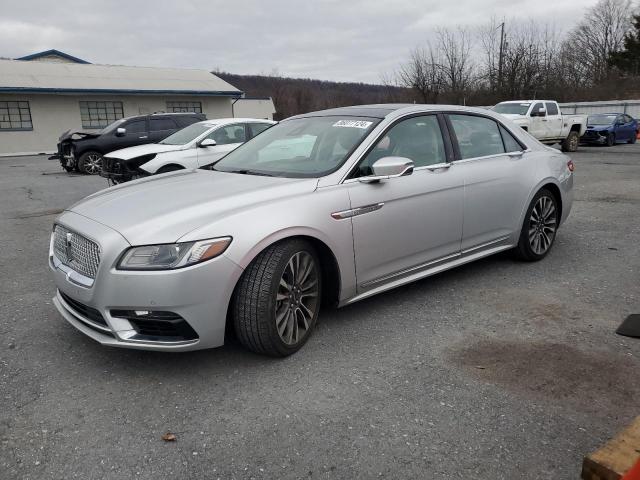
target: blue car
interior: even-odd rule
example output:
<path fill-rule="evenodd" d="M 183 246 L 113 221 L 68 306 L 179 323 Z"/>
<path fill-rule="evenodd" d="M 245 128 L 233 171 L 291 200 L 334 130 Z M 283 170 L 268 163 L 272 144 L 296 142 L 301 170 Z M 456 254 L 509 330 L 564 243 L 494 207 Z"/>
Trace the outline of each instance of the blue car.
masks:
<path fill-rule="evenodd" d="M 596 114 L 588 116 L 587 128 L 586 132 L 581 138 L 581 142 L 586 143 L 600 144 L 610 146 L 620 142 L 635 143 L 637 138 L 639 126 L 637 120 L 626 114 L 620 113 L 607 113 L 605 114 Z"/>

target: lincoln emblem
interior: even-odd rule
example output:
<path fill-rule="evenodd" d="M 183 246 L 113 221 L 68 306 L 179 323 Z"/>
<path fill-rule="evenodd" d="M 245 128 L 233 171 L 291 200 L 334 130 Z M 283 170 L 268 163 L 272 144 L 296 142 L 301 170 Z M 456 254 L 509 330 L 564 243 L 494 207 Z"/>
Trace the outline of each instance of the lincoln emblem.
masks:
<path fill-rule="evenodd" d="M 73 260 L 72 247 L 72 242 L 73 234 L 71 233 L 67 233 L 66 236 L 65 249 L 65 253 L 67 258 L 67 262 Z"/>

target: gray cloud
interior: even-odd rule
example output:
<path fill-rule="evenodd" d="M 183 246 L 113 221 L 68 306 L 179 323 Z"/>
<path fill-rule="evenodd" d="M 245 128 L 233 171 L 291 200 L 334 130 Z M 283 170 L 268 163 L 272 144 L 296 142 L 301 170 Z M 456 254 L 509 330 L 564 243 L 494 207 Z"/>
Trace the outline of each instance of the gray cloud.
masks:
<path fill-rule="evenodd" d="M 584 9 L 597 0 L 463 0 L 451 1 L 431 0 L 321 0 L 307 1 L 283 0 L 260 1 L 175 0 L 89 2 L 76 0 L 5 2 L 0 20 L 0 56 L 16 57 L 53 47 L 96 63 L 219 69 L 236 73 L 267 73 L 276 70 L 283 75 L 349 81 L 377 82 L 382 73 L 393 70 L 412 48 L 433 39 L 435 29 L 461 24 L 472 28 L 487 23 L 492 17 L 527 20 L 531 19 L 554 23 L 559 30 L 566 30 L 575 24 Z"/>

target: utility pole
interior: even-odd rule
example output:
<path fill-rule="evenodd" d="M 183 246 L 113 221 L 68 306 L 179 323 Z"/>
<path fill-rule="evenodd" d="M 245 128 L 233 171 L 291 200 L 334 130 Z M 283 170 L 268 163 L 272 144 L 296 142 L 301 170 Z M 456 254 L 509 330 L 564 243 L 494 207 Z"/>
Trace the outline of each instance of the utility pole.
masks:
<path fill-rule="evenodd" d="M 504 44 L 504 34 L 505 22 L 503 21 L 500 25 L 501 32 L 500 37 L 499 57 L 498 66 L 498 88 L 501 92 L 502 88 L 503 66 Z"/>

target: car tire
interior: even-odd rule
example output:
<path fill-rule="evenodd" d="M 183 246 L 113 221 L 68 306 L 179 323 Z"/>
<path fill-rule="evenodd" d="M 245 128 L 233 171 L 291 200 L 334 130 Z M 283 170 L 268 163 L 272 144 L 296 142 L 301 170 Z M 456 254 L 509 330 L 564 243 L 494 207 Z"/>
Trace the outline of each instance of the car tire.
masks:
<path fill-rule="evenodd" d="M 563 152 L 573 152 L 577 151 L 580 141 L 579 133 L 575 131 L 571 131 L 567 137 L 563 140 L 561 144 L 561 148 Z"/>
<path fill-rule="evenodd" d="M 232 316 L 235 332 L 242 345 L 257 353 L 278 357 L 288 356 L 299 350 L 307 341 L 317 321 L 321 302 L 321 290 L 322 284 L 321 267 L 318 255 L 310 242 L 298 239 L 292 239 L 279 242 L 269 247 L 259 254 L 245 270 L 235 290 L 232 305 Z"/>
<path fill-rule="evenodd" d="M 160 168 L 156 173 L 157 174 L 167 173 L 170 172 L 184 169 L 185 168 L 179 165 L 172 164 L 170 165 L 166 165 Z"/>
<path fill-rule="evenodd" d="M 559 213 L 558 202 L 554 194 L 549 189 L 541 189 L 533 198 L 527 210 L 521 231 L 518 244 L 515 250 L 516 256 L 522 260 L 527 261 L 538 261 L 544 258 L 548 254 L 552 247 L 556 236 L 560 218 Z"/>
<path fill-rule="evenodd" d="M 102 156 L 99 152 L 93 151 L 83 153 L 79 158 L 78 163 L 78 170 L 79 172 L 91 175 L 100 175 L 102 168 Z"/>
<path fill-rule="evenodd" d="M 638 132 L 634 132 L 633 135 L 628 142 L 630 144 L 634 144 L 636 143 L 637 139 Z"/>
<path fill-rule="evenodd" d="M 614 146 L 616 142 L 614 133 L 609 133 L 607 136 L 607 137 L 606 145 L 609 147 Z"/>

